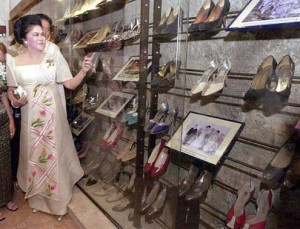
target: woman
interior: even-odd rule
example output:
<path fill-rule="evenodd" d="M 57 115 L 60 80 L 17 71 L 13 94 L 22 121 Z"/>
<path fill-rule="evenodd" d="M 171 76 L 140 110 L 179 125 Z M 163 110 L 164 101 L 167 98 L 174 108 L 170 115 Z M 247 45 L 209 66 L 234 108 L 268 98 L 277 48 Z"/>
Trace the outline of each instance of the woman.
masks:
<path fill-rule="evenodd" d="M 21 54 L 7 61 L 7 83 L 9 87 L 9 95 L 12 105 L 17 106 L 21 106 L 21 122 L 20 157 L 17 177 L 20 188 L 26 193 L 25 196 L 34 212 L 38 210 L 58 216 L 59 222 L 67 212 L 67 206 L 72 197 L 72 190 L 73 186 L 84 174 L 79 162 L 68 123 L 64 107 L 56 86 L 57 83 L 62 83 L 67 89 L 75 89 L 81 82 L 91 67 L 93 56 L 84 58 L 82 68 L 74 78 L 72 76 L 66 61 L 59 52 L 52 54 L 43 51 L 46 41 L 43 31 L 40 17 L 36 15 L 26 15 L 17 20 L 14 24 L 14 35 L 17 42 L 26 46 L 26 50 Z M 22 95 L 17 100 L 11 91 L 19 85 L 26 91 L 27 96 Z"/>
<path fill-rule="evenodd" d="M 0 207 L 5 206 L 6 204 L 7 210 L 15 211 L 19 208 L 13 200 L 14 189 L 12 175 L 11 165 L 10 144 L 10 140 L 14 135 L 15 131 L 14 120 L 10 108 L 8 100 L 4 91 L 5 87 L 4 81 L 2 77 L 0 84 L 1 103 L 0 101 L 0 127 L 1 125 L 0 132 Z M 0 61 L 1 66 L 5 66 L 6 56 L 7 51 L 4 44 L 0 43 Z M 0 212 L 0 221 L 4 220 L 5 218 Z M 4 73 L 2 68 L 0 75 L 3 77 Z"/>

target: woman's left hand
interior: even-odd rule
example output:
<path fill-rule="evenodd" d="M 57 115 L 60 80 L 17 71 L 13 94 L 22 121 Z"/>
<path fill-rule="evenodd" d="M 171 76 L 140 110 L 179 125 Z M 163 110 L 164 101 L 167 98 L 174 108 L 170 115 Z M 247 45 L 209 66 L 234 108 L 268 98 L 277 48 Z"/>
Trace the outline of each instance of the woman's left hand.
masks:
<path fill-rule="evenodd" d="M 88 55 L 84 57 L 82 64 L 82 69 L 86 74 L 92 67 L 92 61 L 94 57 L 95 53 L 94 53 L 90 56 L 88 56 Z"/>
<path fill-rule="evenodd" d="M 14 138 L 13 137 L 15 134 L 15 130 L 16 132 L 15 126 L 13 121 L 10 121 L 9 124 L 9 128 L 10 138 Z"/>

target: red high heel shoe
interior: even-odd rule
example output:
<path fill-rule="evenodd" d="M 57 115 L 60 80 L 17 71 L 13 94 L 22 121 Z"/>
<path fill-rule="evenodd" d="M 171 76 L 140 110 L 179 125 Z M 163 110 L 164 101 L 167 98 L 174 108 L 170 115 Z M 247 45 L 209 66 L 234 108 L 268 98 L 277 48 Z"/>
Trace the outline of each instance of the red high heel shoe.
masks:
<path fill-rule="evenodd" d="M 152 151 L 150 157 L 149 157 L 147 162 L 144 167 L 144 173 L 150 172 L 154 166 L 155 163 L 158 157 L 158 156 L 165 146 L 166 144 L 167 143 L 163 140 L 161 140 L 160 143 L 157 144 Z"/>
<path fill-rule="evenodd" d="M 265 229 L 266 227 L 266 219 L 270 209 L 271 209 L 272 205 L 272 201 L 273 197 L 272 192 L 271 190 L 264 190 L 263 188 L 259 194 L 256 201 L 258 206 L 256 215 L 253 217 L 251 217 L 248 219 L 243 227 L 243 229 Z"/>
<path fill-rule="evenodd" d="M 236 229 L 240 229 L 244 225 L 246 220 L 245 211 L 245 206 L 246 204 L 254 194 L 254 183 L 250 181 L 251 182 L 245 182 L 241 187 L 238 192 L 238 196 L 237 199 L 234 204 L 229 211 L 228 215 L 227 216 L 227 225 L 229 228 Z"/>

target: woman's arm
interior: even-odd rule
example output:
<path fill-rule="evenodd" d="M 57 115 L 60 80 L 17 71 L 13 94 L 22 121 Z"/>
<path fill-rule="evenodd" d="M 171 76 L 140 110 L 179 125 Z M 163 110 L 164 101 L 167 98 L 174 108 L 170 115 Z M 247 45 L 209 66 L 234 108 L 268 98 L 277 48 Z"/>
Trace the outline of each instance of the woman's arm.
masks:
<path fill-rule="evenodd" d="M 91 57 L 85 56 L 83 61 L 81 70 L 79 71 L 75 77 L 71 79 L 64 82 L 63 84 L 66 88 L 71 89 L 76 89 L 76 88 L 82 81 L 86 75 L 89 70 L 91 69 L 92 65 L 92 60 L 95 54 L 94 54 L 90 56 Z"/>
<path fill-rule="evenodd" d="M 13 95 L 13 90 L 16 88 L 14 87 L 8 87 L 7 93 L 9 100 L 10 100 L 13 107 L 17 108 L 26 104 L 27 98 L 27 96 L 23 95 L 18 99 Z"/>
<path fill-rule="evenodd" d="M 15 129 L 14 120 L 11 108 L 10 107 L 8 99 L 6 95 L 6 93 L 2 93 L 1 97 L 2 99 L 2 101 L 5 107 L 5 109 L 9 119 L 9 126 L 10 138 L 12 138 L 13 137 L 15 133 Z"/>

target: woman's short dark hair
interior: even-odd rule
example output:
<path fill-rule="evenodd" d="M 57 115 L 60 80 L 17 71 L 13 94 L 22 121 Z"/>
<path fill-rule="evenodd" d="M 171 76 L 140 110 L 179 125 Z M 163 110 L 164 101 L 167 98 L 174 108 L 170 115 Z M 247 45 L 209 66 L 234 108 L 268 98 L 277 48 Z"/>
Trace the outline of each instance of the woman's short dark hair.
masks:
<path fill-rule="evenodd" d="M 45 20 L 48 21 L 49 24 L 52 28 L 52 20 L 49 16 L 45 14 L 39 13 L 40 14 L 35 14 L 40 17 L 41 20 Z"/>
<path fill-rule="evenodd" d="M 23 44 L 26 37 L 26 35 L 30 30 L 31 27 L 37 25 L 42 27 L 41 20 L 39 16 L 35 15 L 26 15 L 16 20 L 13 27 L 14 35 L 15 38 L 18 43 Z"/>

